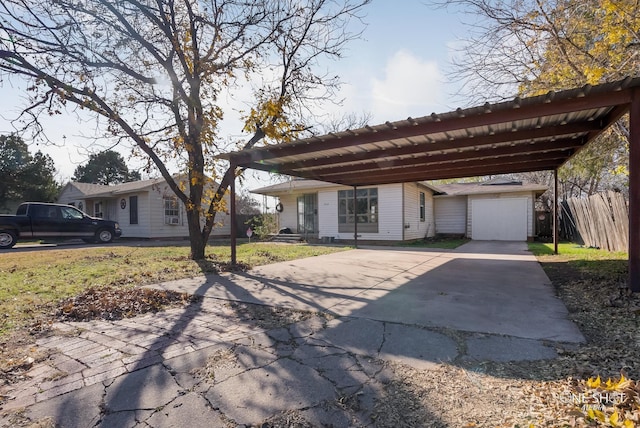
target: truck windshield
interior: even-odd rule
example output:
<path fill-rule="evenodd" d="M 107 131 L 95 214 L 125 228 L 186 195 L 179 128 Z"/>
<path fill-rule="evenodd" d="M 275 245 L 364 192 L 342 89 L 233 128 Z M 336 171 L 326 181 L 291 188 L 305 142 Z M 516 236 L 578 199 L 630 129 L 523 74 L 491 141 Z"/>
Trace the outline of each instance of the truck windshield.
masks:
<path fill-rule="evenodd" d="M 81 212 L 74 208 L 70 207 L 61 207 L 62 217 L 62 218 L 67 219 L 81 219 L 83 218 L 83 214 Z"/>

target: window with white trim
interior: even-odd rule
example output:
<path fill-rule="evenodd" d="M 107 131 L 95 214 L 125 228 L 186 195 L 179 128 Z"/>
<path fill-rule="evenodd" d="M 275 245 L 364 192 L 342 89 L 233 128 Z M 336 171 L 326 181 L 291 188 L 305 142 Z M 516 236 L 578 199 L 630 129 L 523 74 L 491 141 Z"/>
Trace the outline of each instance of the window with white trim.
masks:
<path fill-rule="evenodd" d="M 179 225 L 179 205 L 178 200 L 175 196 L 174 198 L 163 198 L 164 206 L 165 224 L 175 225 Z"/>
<path fill-rule="evenodd" d="M 340 233 L 351 232 L 355 232 L 355 220 L 357 214 L 358 232 L 367 233 L 378 233 L 378 193 L 377 188 L 366 188 L 364 189 L 357 189 L 355 201 L 356 210 L 354 210 L 354 190 L 344 190 L 338 191 L 338 225 Z"/>
<path fill-rule="evenodd" d="M 426 207 L 425 194 L 424 192 L 420 192 L 420 202 L 419 211 L 420 221 L 423 222 L 426 220 Z"/>

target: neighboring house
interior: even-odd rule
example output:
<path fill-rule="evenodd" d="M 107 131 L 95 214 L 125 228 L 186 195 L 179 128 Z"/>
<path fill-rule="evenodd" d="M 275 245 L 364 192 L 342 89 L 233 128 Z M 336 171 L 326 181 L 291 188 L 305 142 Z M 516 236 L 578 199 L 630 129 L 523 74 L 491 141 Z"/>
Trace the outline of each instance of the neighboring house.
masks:
<path fill-rule="evenodd" d="M 356 188 L 358 238 L 371 241 L 382 240 L 405 241 L 440 235 L 457 235 L 479 240 L 526 240 L 535 237 L 535 200 L 547 190 L 546 186 L 497 179 L 481 183 L 460 183 L 435 186 L 424 182 L 389 184 Z M 353 240 L 354 230 L 353 188 L 314 180 L 294 179 L 288 182 L 256 189 L 253 193 L 279 197 L 280 216 L 280 229 L 286 228 L 310 238 L 344 240 Z"/>
<path fill-rule="evenodd" d="M 164 179 L 157 178 L 114 185 L 103 185 L 74 182 L 67 183 L 61 192 L 57 202 L 75 206 L 90 215 L 117 221 L 123 231 L 122 238 L 185 238 L 189 235 L 185 208 L 181 201 L 177 198 Z M 216 216 L 216 226 L 210 236 L 230 236 L 229 215 L 219 212 Z"/>

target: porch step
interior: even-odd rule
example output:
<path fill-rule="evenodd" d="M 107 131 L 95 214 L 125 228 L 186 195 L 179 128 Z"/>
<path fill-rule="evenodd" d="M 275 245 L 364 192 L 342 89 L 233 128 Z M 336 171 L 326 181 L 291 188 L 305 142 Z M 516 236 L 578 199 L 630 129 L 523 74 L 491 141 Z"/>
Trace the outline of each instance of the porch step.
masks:
<path fill-rule="evenodd" d="M 271 241 L 274 242 L 283 242 L 292 243 L 305 241 L 304 240 L 301 234 L 277 234 L 272 237 Z"/>

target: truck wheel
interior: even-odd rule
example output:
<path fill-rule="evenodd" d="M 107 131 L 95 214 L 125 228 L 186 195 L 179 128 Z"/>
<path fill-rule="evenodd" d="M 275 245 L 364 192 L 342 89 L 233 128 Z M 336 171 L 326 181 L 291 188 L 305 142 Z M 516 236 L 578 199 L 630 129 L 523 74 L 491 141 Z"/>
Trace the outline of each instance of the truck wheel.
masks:
<path fill-rule="evenodd" d="M 108 243 L 112 241 L 113 239 L 113 233 L 108 229 L 100 229 L 96 234 L 96 240 L 100 243 Z"/>
<path fill-rule="evenodd" d="M 4 231 L 0 231 L 0 249 L 8 249 L 13 247 L 17 242 L 17 236 L 14 232 L 10 231 L 6 231 L 2 230 Z"/>

